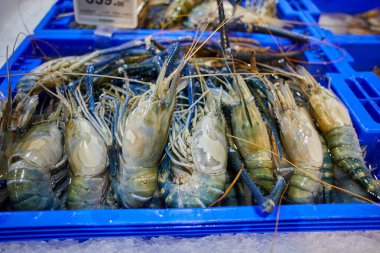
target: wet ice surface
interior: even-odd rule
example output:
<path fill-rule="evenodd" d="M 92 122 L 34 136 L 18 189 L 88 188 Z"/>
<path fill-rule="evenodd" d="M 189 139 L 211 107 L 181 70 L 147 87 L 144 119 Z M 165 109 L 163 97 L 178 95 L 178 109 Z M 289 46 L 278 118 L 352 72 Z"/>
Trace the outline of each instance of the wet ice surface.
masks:
<path fill-rule="evenodd" d="M 8 252 L 13 253 L 44 252 L 54 253 L 63 252 L 67 252 L 71 253 L 76 252 L 86 253 L 101 252 L 111 253 L 138 252 L 178 253 L 181 252 L 206 252 L 212 250 L 212 252 L 226 252 L 230 253 L 241 252 L 271 252 L 271 248 L 273 235 L 269 234 L 243 234 L 227 235 L 215 235 L 198 238 L 184 238 L 162 237 L 149 239 L 133 238 L 91 239 L 83 242 L 79 242 L 74 240 L 67 240 L 61 241 L 55 240 L 47 242 L 42 241 L 22 242 L 13 242 L 0 244 L 0 252 Z M 278 234 L 276 238 L 273 252 L 277 253 L 284 252 L 293 252 L 291 253 L 305 252 L 309 253 L 316 252 L 342 252 L 343 248 L 345 253 L 369 252 L 377 252 L 380 248 L 380 231 L 369 231 L 364 232 L 306 233 L 284 233 Z"/>

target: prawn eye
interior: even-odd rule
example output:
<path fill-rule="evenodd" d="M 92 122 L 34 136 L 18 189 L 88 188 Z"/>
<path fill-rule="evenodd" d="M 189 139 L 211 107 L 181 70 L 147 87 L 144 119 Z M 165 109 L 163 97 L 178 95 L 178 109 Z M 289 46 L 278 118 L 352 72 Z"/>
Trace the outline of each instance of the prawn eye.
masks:
<path fill-rule="evenodd" d="M 143 184 L 147 185 L 146 184 L 149 182 L 147 180 L 143 180 Z"/>

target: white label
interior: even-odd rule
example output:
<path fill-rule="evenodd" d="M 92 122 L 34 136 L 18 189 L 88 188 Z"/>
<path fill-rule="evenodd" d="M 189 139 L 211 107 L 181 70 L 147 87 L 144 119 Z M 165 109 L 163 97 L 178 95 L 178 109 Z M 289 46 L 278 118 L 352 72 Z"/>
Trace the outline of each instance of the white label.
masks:
<path fill-rule="evenodd" d="M 138 23 L 137 0 L 74 0 L 74 9 L 76 22 L 82 24 L 96 25 L 116 27 L 127 28 L 136 28 Z"/>

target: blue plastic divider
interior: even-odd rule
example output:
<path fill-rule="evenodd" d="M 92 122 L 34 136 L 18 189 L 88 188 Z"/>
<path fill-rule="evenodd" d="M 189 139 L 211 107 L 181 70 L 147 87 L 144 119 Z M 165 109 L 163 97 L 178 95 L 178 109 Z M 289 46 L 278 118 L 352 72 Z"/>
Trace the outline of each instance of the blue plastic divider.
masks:
<path fill-rule="evenodd" d="M 317 20 L 320 16 L 320 12 L 316 5 L 314 4 L 312 0 L 280 0 L 278 3 L 278 10 L 287 14 L 283 15 L 289 18 L 292 17 L 299 17 L 300 13 L 306 12 L 310 14 L 313 18 Z"/>

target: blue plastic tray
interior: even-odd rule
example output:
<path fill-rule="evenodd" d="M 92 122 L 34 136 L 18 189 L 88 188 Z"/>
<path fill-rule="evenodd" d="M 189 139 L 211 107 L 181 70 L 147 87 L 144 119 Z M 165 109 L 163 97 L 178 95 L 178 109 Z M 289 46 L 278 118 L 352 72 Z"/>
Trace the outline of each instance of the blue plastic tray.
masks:
<path fill-rule="evenodd" d="M 280 0 L 278 3 L 278 9 L 281 13 L 282 10 L 285 14 L 282 16 L 287 18 L 294 17 L 299 17 L 300 13 L 304 13 L 306 12 L 312 17 L 317 20 L 318 19 L 320 15 L 320 11 L 315 4 L 314 4 L 312 0 Z"/>
<path fill-rule="evenodd" d="M 357 72 L 367 71 L 371 71 L 375 65 L 380 66 L 380 36 L 376 37 L 376 36 L 363 37 L 359 38 L 352 35 L 343 37 L 339 36 L 336 36 L 329 38 L 329 41 L 342 48 L 347 52 L 347 56 L 345 60 L 349 63 L 352 69 Z"/>
<path fill-rule="evenodd" d="M 276 212 L 268 216 L 261 214 L 258 208 L 254 207 L 221 207 L 197 209 L 146 209 L 124 210 L 68 211 L 16 212 L 6 212 L 0 213 L 0 241 L 64 239 L 70 238 L 83 239 L 94 237 L 129 236 L 155 236 L 162 235 L 185 236 L 200 236 L 218 233 L 273 232 L 275 228 Z M 380 207 L 369 204 L 335 204 L 331 205 L 289 205 L 281 207 L 279 231 L 284 232 L 307 231 L 371 230 L 380 230 Z M 379 124 L 371 126 L 372 122 L 376 122 L 365 109 L 367 100 L 380 101 L 372 93 L 365 95 L 366 88 L 358 86 L 363 93 L 361 97 L 356 96 L 347 80 L 352 80 L 356 84 L 362 82 L 353 70 L 346 72 L 350 65 L 347 61 L 339 62 L 340 63 L 319 66 L 309 65 L 309 70 L 315 75 L 326 75 L 332 77 L 332 87 L 349 109 L 362 145 L 367 145 L 369 150 L 380 150 L 378 142 L 373 142 L 380 138 L 380 131 Z M 19 47 L 10 60 L 12 74 L 17 74 L 11 78 L 13 85 L 25 73 L 42 63 L 40 49 L 48 56 L 57 56 L 56 50 L 61 56 L 82 54 L 94 50 L 97 45 L 94 40 L 87 37 L 81 39 L 71 38 L 49 38 L 51 37 L 28 38 Z M 323 61 L 335 59 L 337 52 L 328 47 L 318 47 L 305 53 L 305 60 L 312 61 Z M 117 36 L 110 39 L 109 44 L 116 45 L 133 38 Z M 379 83 L 369 75 L 363 77 L 372 88 L 376 89 L 380 87 Z M 370 164 L 378 164 L 380 155 L 372 154 L 366 158 Z M 7 82 L 5 77 L 0 77 L 0 87 L 2 91 L 6 90 Z M 264 45 L 275 47 L 275 43 L 270 39 L 259 41 Z M 0 76 L 5 75 L 5 66 L 0 72 Z M 39 47 L 32 47 L 35 43 Z"/>

